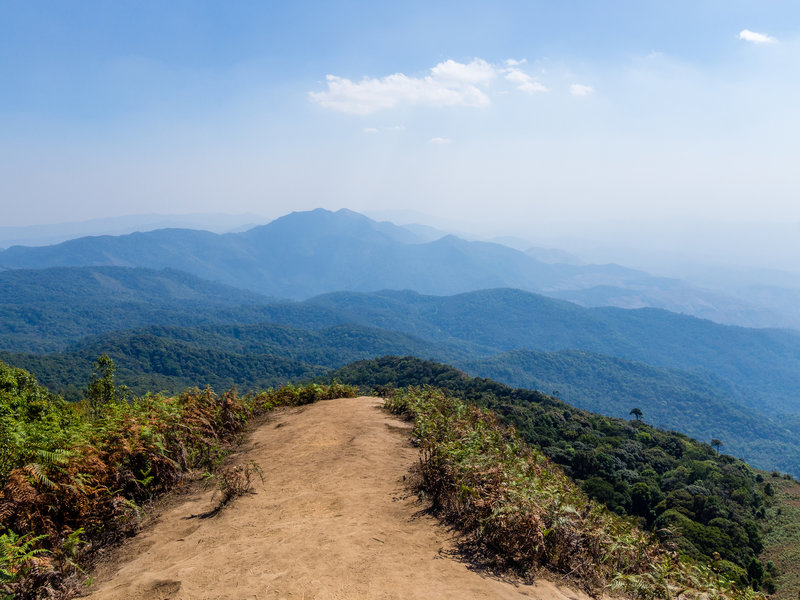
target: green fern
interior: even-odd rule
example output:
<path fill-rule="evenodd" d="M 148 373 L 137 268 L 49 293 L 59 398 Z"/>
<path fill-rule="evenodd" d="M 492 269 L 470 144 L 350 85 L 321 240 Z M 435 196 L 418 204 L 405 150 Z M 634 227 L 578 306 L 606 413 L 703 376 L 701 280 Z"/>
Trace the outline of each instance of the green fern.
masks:
<path fill-rule="evenodd" d="M 0 581 L 10 583 L 20 579 L 34 566 L 40 561 L 39 557 L 44 554 L 48 554 L 49 550 L 33 547 L 48 536 L 46 535 L 34 536 L 30 534 L 20 536 L 10 530 L 0 536 Z"/>

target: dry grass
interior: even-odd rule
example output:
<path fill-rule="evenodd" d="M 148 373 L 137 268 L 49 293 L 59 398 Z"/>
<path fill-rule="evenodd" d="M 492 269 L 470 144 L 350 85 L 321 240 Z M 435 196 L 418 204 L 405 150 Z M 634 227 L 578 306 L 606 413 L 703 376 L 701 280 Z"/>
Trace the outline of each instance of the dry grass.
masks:
<path fill-rule="evenodd" d="M 797 600 L 800 596 L 800 485 L 796 480 L 780 477 L 766 476 L 766 481 L 772 485 L 774 496 L 769 502 L 764 539 L 765 548 L 761 558 L 766 564 L 769 560 L 778 568 L 775 582 L 777 590 L 773 597 L 779 600 Z"/>

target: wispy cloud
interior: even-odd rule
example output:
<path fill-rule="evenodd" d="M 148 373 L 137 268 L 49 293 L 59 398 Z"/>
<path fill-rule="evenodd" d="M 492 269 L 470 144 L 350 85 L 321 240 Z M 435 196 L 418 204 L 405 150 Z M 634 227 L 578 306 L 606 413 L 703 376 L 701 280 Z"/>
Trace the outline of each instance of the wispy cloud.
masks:
<path fill-rule="evenodd" d="M 570 86 L 570 93 L 574 96 L 582 97 L 587 96 L 591 94 L 595 91 L 592 86 L 581 84 L 575 83 Z"/>
<path fill-rule="evenodd" d="M 756 44 L 772 44 L 777 43 L 777 39 L 766 34 L 751 31 L 746 28 L 739 33 L 739 39 Z"/>
<path fill-rule="evenodd" d="M 443 145 L 452 143 L 453 140 L 449 138 L 441 137 L 433 137 L 435 138 L 431 138 L 428 142 L 429 144 L 438 145 Z"/>
<path fill-rule="evenodd" d="M 324 107 L 348 113 L 365 115 L 404 105 L 421 105 L 439 107 L 455 106 L 484 107 L 492 104 L 484 89 L 496 75 L 496 69 L 482 59 L 476 59 L 467 64 L 450 60 L 440 63 L 431 69 L 430 75 L 422 77 L 410 77 L 402 73 L 397 73 L 381 78 L 366 77 L 358 82 L 333 75 L 326 75 L 327 89 L 321 92 L 310 92 L 310 99 Z"/>
<path fill-rule="evenodd" d="M 368 127 L 363 129 L 363 132 L 369 134 L 374 134 L 378 133 L 378 129 L 373 127 Z"/>
<path fill-rule="evenodd" d="M 505 79 L 515 84 L 516 84 L 518 90 L 531 94 L 533 94 L 550 91 L 549 89 L 541 83 L 535 80 L 529 75 L 519 69 L 513 67 L 506 70 Z M 517 60 L 513 62 L 519 64 Z"/>

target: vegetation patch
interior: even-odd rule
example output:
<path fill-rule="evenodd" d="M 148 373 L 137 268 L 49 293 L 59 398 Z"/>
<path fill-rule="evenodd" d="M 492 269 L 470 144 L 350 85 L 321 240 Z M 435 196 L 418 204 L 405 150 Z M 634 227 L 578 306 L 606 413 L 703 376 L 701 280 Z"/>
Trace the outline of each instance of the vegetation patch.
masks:
<path fill-rule="evenodd" d="M 800 597 L 800 483 L 775 472 L 765 476 L 765 482 L 768 486 L 767 517 L 764 529 L 765 550 L 762 557 L 765 564 L 765 569 L 772 583 L 771 591 L 775 592 L 774 597 L 779 600 L 795 600 Z"/>
<path fill-rule="evenodd" d="M 41 388 L 29 373 L 0 363 L 0 598 L 50 598 L 67 595 L 94 551 L 135 531 L 142 520 L 142 505 L 173 487 L 187 471 L 198 469 L 215 470 L 251 417 L 280 406 L 295 406 L 323 399 L 355 395 L 356 389 L 338 384 L 293 386 L 240 397 L 234 390 L 218 394 L 209 388 L 188 390 L 175 396 L 151 395 L 131 399 L 113 383 L 113 363 L 105 357 L 96 363 L 96 372 L 84 401 L 71 404 Z M 222 499 L 226 502 L 249 490 L 254 470 L 246 468 L 220 473 Z"/>
<path fill-rule="evenodd" d="M 615 419 L 574 408 L 554 397 L 534 391 L 512 388 L 487 379 L 472 378 L 446 365 L 409 357 L 386 357 L 357 363 L 334 372 L 341 380 L 378 390 L 386 390 L 391 386 L 430 385 L 447 390 L 448 395 L 491 410 L 506 424 L 514 426 L 524 440 L 551 460 L 590 497 L 619 515 L 634 519 L 641 529 L 655 533 L 664 543 L 676 548 L 679 554 L 706 564 L 714 563 L 719 572 L 743 585 L 768 590 L 769 573 L 758 557 L 764 548 L 761 530 L 766 521 L 765 496 L 766 482 L 746 463 L 721 453 L 709 444 L 699 442 L 679 433 L 660 430 L 638 420 Z"/>
<path fill-rule="evenodd" d="M 752 598 L 759 595 L 750 588 L 739 586 L 710 565 L 679 556 L 675 548 L 668 549 L 654 537 L 589 498 L 555 465 L 540 452 L 524 443 L 516 430 L 501 425 L 496 416 L 476 406 L 451 397 L 441 390 L 425 387 L 392 392 L 385 404 L 393 412 L 409 416 L 414 422 L 413 434 L 421 449 L 422 488 L 442 514 L 463 529 L 475 535 L 479 541 L 509 565 L 525 571 L 542 566 L 575 578 L 593 594 L 606 590 L 645 599 L 664 598 Z"/>

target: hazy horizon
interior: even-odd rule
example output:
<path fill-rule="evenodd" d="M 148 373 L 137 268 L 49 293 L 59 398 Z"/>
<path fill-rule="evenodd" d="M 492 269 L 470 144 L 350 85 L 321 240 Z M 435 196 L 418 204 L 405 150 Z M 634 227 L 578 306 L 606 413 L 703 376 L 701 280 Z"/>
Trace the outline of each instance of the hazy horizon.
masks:
<path fill-rule="evenodd" d="M 794 258 L 800 245 L 800 224 L 777 224 L 729 223 L 727 229 L 708 223 L 673 223 L 674 229 L 665 233 L 662 222 L 618 224 L 616 230 L 609 224 L 605 230 L 589 232 L 571 227 L 563 231 L 506 227 L 495 228 L 453 219 L 439 219 L 419 211 L 399 210 L 375 210 L 361 213 L 376 221 L 387 221 L 401 226 L 418 225 L 429 227 L 470 240 L 491 241 L 524 250 L 534 247 L 567 252 L 583 263 L 615 263 L 644 270 L 653 274 L 678 278 L 707 284 L 739 278 L 742 284 L 766 284 L 800 288 L 800 279 L 794 280 L 800 268 Z M 0 227 L 0 249 L 15 245 L 42 246 L 91 235 L 123 235 L 128 233 L 173 227 L 207 230 L 216 233 L 237 232 L 268 223 L 285 214 L 272 218 L 255 214 L 202 213 L 168 214 L 151 213 L 55 223 L 45 223 L 20 227 Z M 745 234 L 759 251 L 753 252 L 750 247 L 741 243 Z M 703 235 L 702 244 L 695 241 Z"/>
<path fill-rule="evenodd" d="M 283 7 L 250 2 L 221 6 L 213 2 L 113 4 L 8 3 L 0 28 L 0 130 L 0 194 L 5 228 L 135 215 L 250 214 L 269 220 L 295 210 L 347 208 L 373 216 L 402 210 L 424 215 L 426 224 L 481 237 L 521 236 L 540 246 L 564 249 L 588 259 L 667 269 L 693 262 L 794 271 L 800 252 L 799 156 L 800 120 L 794 101 L 800 90 L 800 7 L 791 2 L 589 2 L 503 2 L 487 6 L 451 2 L 402 4 L 297 2 Z"/>

